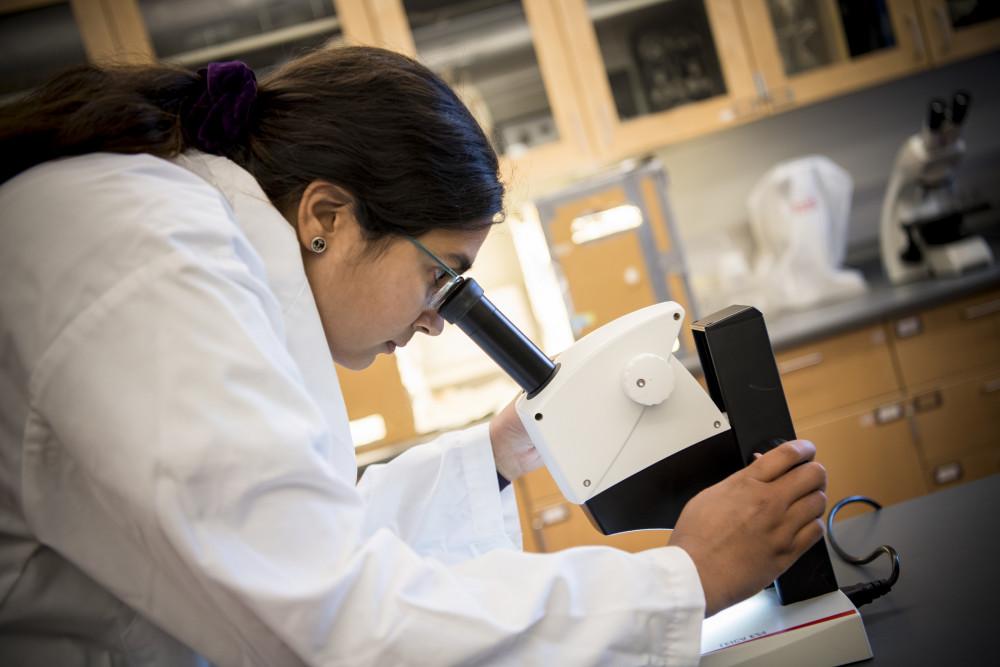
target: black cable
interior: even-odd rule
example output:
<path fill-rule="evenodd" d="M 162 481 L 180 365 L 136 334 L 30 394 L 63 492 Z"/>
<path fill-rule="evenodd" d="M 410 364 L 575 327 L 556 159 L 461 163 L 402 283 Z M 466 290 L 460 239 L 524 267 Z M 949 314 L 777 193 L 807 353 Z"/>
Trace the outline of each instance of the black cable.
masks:
<path fill-rule="evenodd" d="M 855 565 L 864 565 L 870 563 L 882 554 L 888 555 L 892 562 L 892 570 L 888 579 L 879 579 L 871 582 L 856 584 L 841 589 L 856 607 L 860 607 L 889 592 L 898 579 L 900 567 L 899 555 L 894 548 L 888 545 L 882 545 L 863 558 L 853 556 L 842 549 L 835 539 L 833 528 L 833 520 L 841 508 L 849 504 L 859 502 L 867 504 L 879 511 L 882 507 L 879 503 L 869 497 L 856 495 L 847 497 L 836 503 L 830 511 L 827 520 L 827 534 L 831 547 L 838 556 L 848 563 Z"/>

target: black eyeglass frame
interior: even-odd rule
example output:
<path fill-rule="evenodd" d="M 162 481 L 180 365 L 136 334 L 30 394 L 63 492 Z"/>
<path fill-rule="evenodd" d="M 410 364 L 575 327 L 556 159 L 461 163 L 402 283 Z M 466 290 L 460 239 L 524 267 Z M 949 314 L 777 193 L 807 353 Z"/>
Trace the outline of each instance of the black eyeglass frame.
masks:
<path fill-rule="evenodd" d="M 404 237 L 433 261 L 450 276 L 449 281 L 435 292 L 427 301 L 427 307 L 432 310 L 437 311 L 464 280 L 463 276 L 456 272 L 453 268 L 449 266 L 440 258 L 415 237 L 408 236 Z"/>

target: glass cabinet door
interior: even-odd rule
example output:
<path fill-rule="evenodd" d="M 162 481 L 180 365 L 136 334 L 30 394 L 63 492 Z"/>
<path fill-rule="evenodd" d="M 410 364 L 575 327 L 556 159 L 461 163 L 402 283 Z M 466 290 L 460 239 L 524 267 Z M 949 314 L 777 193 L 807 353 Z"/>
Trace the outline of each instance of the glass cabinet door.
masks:
<path fill-rule="evenodd" d="M 570 55 L 563 47 L 550 0 L 381 0 L 376 20 L 383 45 L 417 58 L 453 86 L 485 130 L 502 159 L 502 168 L 509 183 L 515 186 L 584 168 L 589 151 L 588 135 L 576 103 L 575 83 L 568 72 Z"/>
<path fill-rule="evenodd" d="M 515 156 L 535 147 L 559 141 L 560 135 L 541 73 L 530 28 L 521 0 L 402 0 L 411 31 L 418 59 L 451 84 L 467 104 L 490 136 L 498 152 Z"/>
<path fill-rule="evenodd" d="M 761 72 L 760 87 L 774 108 L 812 101 L 891 78 L 922 68 L 928 61 L 924 38 L 912 0 L 746 0 L 743 8 L 754 56 Z"/>
<path fill-rule="evenodd" d="M 69 67 L 86 63 L 88 58 L 79 25 L 69 2 L 57 2 L 35 3 L 8 3 L 16 6 L 5 7 L 0 15 L 0 103 L 35 88 L 57 73 Z"/>
<path fill-rule="evenodd" d="M 633 155 L 763 112 L 754 105 L 755 92 L 736 5 L 732 0 L 558 0 L 567 33 L 574 36 L 575 59 L 588 92 L 583 101 L 590 109 L 603 154 L 610 160 Z"/>
<path fill-rule="evenodd" d="M 137 0 L 154 54 L 158 59 L 183 65 L 195 69 L 213 61 L 242 60 L 260 73 L 314 47 L 342 42 L 343 30 L 333 0 L 160 0 Z"/>
<path fill-rule="evenodd" d="M 936 62 L 946 62 L 994 50 L 1000 48 L 1000 3 L 996 0 L 922 0 L 919 4 L 927 30 L 931 52 Z"/>
<path fill-rule="evenodd" d="M 588 13 L 593 23 L 618 117 L 623 120 L 668 110 L 676 107 L 728 94 L 715 42 L 704 3 L 699 0 L 621 2 L 617 0 L 588 0 Z"/>

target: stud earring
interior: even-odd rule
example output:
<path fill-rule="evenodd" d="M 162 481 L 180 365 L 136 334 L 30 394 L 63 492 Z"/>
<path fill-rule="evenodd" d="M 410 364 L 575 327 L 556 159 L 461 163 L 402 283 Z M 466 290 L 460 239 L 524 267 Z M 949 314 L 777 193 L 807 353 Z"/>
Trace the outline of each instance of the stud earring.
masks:
<path fill-rule="evenodd" d="M 311 244 L 311 249 L 314 253 L 319 254 L 323 253 L 327 246 L 327 242 L 323 237 L 317 236 L 312 239 Z"/>

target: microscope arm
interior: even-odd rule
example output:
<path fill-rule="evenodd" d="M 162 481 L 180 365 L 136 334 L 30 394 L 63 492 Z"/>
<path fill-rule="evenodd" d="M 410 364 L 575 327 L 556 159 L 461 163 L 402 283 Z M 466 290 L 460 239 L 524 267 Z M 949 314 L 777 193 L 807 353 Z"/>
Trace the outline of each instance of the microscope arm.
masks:
<path fill-rule="evenodd" d="M 727 418 L 672 353 L 685 312 L 678 304 L 670 302 L 651 306 L 622 317 L 584 337 L 558 357 L 559 369 L 550 382 L 534 396 L 522 396 L 516 404 L 517 412 L 553 478 L 568 500 L 581 505 L 664 459 L 730 430 Z M 733 458 L 719 470 L 718 479 L 740 468 L 739 460 Z M 641 527 L 672 528 L 675 517 L 661 516 L 656 524 Z M 661 486 L 656 495 L 677 497 Z M 690 477 L 692 469 L 688 467 L 680 477 Z"/>

